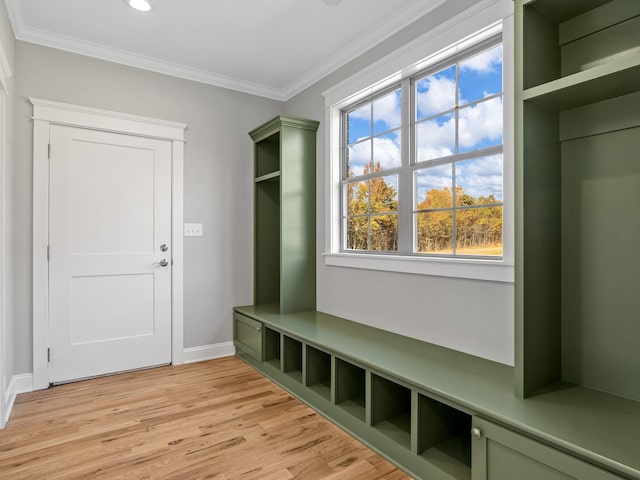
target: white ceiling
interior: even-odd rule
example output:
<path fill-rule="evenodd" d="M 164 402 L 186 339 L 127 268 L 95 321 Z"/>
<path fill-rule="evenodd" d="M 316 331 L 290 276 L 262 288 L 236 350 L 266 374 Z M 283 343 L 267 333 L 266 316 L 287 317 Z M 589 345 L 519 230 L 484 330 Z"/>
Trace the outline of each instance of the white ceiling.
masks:
<path fill-rule="evenodd" d="M 5 0 L 16 38 L 22 40 L 223 87 L 280 100 L 288 99 L 446 1 L 440 0 L 343 0 L 333 7 L 334 0 L 153 0 L 154 9 L 148 13 L 135 12 L 123 0 Z"/>

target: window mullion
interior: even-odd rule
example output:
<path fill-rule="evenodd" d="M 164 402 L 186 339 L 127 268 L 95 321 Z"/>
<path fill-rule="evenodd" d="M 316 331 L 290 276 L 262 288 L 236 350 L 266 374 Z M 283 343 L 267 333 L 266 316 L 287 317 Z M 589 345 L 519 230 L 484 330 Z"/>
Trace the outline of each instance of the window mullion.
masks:
<path fill-rule="evenodd" d="M 413 252 L 413 231 L 412 222 L 413 186 L 411 168 L 411 153 L 413 149 L 413 143 L 411 129 L 412 111 L 413 113 L 412 100 L 411 83 L 410 78 L 405 78 L 401 84 L 402 91 L 401 124 L 401 170 L 398 176 L 398 251 L 404 253 L 409 253 Z"/>

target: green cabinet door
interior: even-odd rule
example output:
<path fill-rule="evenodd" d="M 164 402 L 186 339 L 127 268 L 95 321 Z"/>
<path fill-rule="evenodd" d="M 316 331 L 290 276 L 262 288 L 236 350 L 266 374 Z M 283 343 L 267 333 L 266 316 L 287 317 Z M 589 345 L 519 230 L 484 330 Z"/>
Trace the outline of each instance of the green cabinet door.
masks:
<path fill-rule="evenodd" d="M 237 354 L 241 356 L 246 353 L 258 361 L 262 361 L 262 323 L 254 320 L 238 313 L 234 313 L 234 337 Z"/>
<path fill-rule="evenodd" d="M 622 478 L 553 448 L 479 418 L 474 418 L 472 431 L 474 439 L 472 443 L 472 480 L 622 480 Z"/>

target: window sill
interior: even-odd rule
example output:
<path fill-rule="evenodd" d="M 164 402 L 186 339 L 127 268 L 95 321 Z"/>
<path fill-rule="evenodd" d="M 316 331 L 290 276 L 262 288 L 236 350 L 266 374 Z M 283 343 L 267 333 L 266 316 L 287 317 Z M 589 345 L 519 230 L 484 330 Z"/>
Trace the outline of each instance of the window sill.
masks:
<path fill-rule="evenodd" d="M 355 253 L 323 253 L 325 265 L 352 268 L 424 275 L 438 276 L 510 283 L 514 283 L 514 265 L 503 260 L 434 258 L 388 255 L 382 255 Z"/>

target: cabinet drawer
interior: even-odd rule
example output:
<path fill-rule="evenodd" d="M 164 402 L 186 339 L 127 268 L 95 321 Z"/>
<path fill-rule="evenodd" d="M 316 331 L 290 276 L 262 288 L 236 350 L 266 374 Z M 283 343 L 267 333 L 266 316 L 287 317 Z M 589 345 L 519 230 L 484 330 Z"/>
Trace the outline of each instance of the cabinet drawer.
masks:
<path fill-rule="evenodd" d="M 571 480 L 623 480 L 622 478 L 604 470 L 551 447 L 479 418 L 473 418 L 473 425 L 478 437 L 472 443 L 472 480 Z"/>
<path fill-rule="evenodd" d="M 234 313 L 234 336 L 236 348 L 242 352 L 247 354 L 259 361 L 262 361 L 262 323 L 237 313 Z"/>

